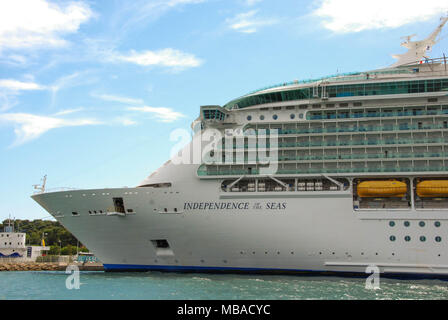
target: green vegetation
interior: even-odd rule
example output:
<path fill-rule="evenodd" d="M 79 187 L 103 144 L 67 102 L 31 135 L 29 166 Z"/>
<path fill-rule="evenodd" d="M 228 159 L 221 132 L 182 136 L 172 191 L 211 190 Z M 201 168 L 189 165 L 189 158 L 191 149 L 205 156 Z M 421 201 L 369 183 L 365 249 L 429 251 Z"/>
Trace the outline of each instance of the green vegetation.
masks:
<path fill-rule="evenodd" d="M 76 254 L 76 247 L 79 246 L 79 251 L 86 252 L 90 251 L 80 242 L 78 244 L 78 240 L 57 221 L 39 220 L 14 220 L 14 228 L 16 232 L 21 232 L 26 233 L 26 245 L 41 245 L 42 236 L 45 241 L 45 245 L 52 247 L 48 253 L 50 255 L 71 255 Z M 4 227 L 8 225 L 8 218 L 0 224 L 0 231 L 3 231 Z"/>

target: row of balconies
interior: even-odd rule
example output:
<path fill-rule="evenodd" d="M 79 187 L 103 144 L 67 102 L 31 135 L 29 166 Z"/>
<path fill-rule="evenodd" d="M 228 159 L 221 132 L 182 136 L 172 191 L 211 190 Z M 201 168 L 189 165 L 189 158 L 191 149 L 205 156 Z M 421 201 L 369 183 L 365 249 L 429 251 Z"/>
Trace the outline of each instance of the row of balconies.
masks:
<path fill-rule="evenodd" d="M 304 174 L 345 173 L 378 173 L 420 172 L 435 172 L 448 171 L 448 164 L 444 166 L 410 166 L 372 167 L 371 165 L 363 167 L 329 168 L 308 168 L 286 169 L 280 169 L 275 173 L 279 175 L 298 174 Z M 204 167 L 199 169 L 197 173 L 200 176 L 231 176 L 254 175 L 259 175 L 260 173 L 259 168 L 247 169 L 231 170 L 226 168 L 222 168 L 218 170 L 212 169 L 208 170 Z"/>
<path fill-rule="evenodd" d="M 358 111 L 354 110 L 350 112 L 341 112 L 341 111 L 336 114 L 336 112 L 330 112 L 316 113 L 310 112 L 307 116 L 307 120 L 320 120 L 343 119 L 348 119 L 355 118 L 353 119 L 364 118 L 373 118 L 396 117 L 402 117 L 423 116 L 448 115 L 448 106 L 444 106 L 443 110 L 419 110 L 405 111 L 391 112 L 369 111 L 366 112 L 362 111 Z"/>
<path fill-rule="evenodd" d="M 279 142 L 277 146 L 271 145 L 268 143 L 260 149 L 258 144 L 251 145 L 247 144 L 241 145 L 233 145 L 233 149 L 247 149 L 249 150 L 257 148 L 258 150 L 273 149 L 310 147 L 355 146 L 378 145 L 398 145 L 421 144 L 448 143 L 448 136 L 443 138 L 437 137 L 433 137 L 409 139 L 400 138 L 390 139 L 365 139 L 347 140 L 317 141 L 289 142 Z M 223 151 L 227 150 L 221 145 L 217 148 Z"/>
<path fill-rule="evenodd" d="M 373 132 L 396 131 L 428 130 L 433 130 L 448 129 L 448 123 L 443 123 L 429 124 L 425 123 L 412 125 L 406 124 L 395 125 L 373 126 L 363 126 L 341 127 L 319 128 L 311 128 L 289 129 L 278 129 L 278 135 L 293 135 L 310 134 L 333 133 L 342 133 L 365 132 Z M 246 136 L 251 136 L 261 134 L 258 136 L 264 137 L 270 135 L 271 130 L 267 129 L 265 133 L 261 131 L 255 130 L 254 132 L 246 131 Z"/>

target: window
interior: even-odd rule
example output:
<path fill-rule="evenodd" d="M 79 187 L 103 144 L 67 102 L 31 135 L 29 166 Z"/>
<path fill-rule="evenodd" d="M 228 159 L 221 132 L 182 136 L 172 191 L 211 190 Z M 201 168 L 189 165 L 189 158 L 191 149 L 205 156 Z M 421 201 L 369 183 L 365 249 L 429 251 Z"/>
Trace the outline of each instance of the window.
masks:
<path fill-rule="evenodd" d="M 145 187 L 160 188 L 168 188 L 172 187 L 172 184 L 170 183 L 160 183 L 156 184 L 151 184 L 140 186 L 141 188 Z"/>
<path fill-rule="evenodd" d="M 327 87 L 328 97 L 349 97 L 360 96 L 383 95 L 434 92 L 439 92 L 448 89 L 448 81 L 439 79 L 432 80 L 420 80 L 383 83 L 356 84 L 350 85 L 332 85 Z M 234 106 L 241 108 L 269 103 L 303 100 L 310 99 L 313 95 L 313 88 L 310 87 L 293 90 L 289 90 L 281 92 L 269 93 L 261 93 L 254 95 L 237 99 L 230 102 L 224 107 L 231 110 Z M 210 113 L 206 117 L 215 118 L 219 118 L 219 114 L 215 113 L 220 110 L 206 110 Z M 428 102 L 433 103 L 439 100 L 436 98 L 429 98 Z M 355 102 L 353 106 L 361 106 L 362 102 Z M 346 106 L 342 102 L 339 106 Z M 332 107 L 330 103 L 329 107 Z"/>
<path fill-rule="evenodd" d="M 442 238 L 440 236 L 436 236 L 438 237 L 435 237 L 435 241 L 437 242 L 441 242 Z"/>
<path fill-rule="evenodd" d="M 273 115 L 273 119 L 276 120 L 278 119 L 278 117 L 275 113 L 275 115 Z"/>
<path fill-rule="evenodd" d="M 411 238 L 410 236 L 405 236 L 405 238 L 404 238 L 406 242 L 408 242 L 412 239 Z"/>
<path fill-rule="evenodd" d="M 73 217 L 74 216 L 78 216 L 79 215 L 78 212 L 72 212 Z"/>
<path fill-rule="evenodd" d="M 394 236 L 390 236 L 390 241 L 395 241 L 396 239 L 396 237 Z"/>
<path fill-rule="evenodd" d="M 247 118 L 248 121 L 251 121 L 252 120 L 252 116 L 248 115 Z"/>
<path fill-rule="evenodd" d="M 164 239 L 160 239 L 162 240 L 151 240 L 151 241 L 155 248 L 165 249 L 170 248 L 168 241 Z"/>
<path fill-rule="evenodd" d="M 290 117 L 290 119 L 295 119 L 295 114 L 291 114 Z"/>
<path fill-rule="evenodd" d="M 260 117 L 260 120 L 264 120 L 265 118 L 264 114 L 263 116 L 262 114 Z"/>
<path fill-rule="evenodd" d="M 420 236 L 420 240 L 421 242 L 425 242 L 426 241 L 426 237 L 424 236 Z"/>
<path fill-rule="evenodd" d="M 125 213 L 125 208 L 123 198 L 113 198 L 113 200 L 115 212 L 120 213 Z"/>

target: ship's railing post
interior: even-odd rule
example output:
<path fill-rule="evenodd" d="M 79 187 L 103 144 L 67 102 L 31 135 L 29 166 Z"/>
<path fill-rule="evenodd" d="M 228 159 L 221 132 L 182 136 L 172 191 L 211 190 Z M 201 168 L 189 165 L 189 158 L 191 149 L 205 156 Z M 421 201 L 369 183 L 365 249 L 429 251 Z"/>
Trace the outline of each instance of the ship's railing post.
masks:
<path fill-rule="evenodd" d="M 414 188 L 414 179 L 412 176 L 410 179 L 410 184 L 411 200 L 411 209 L 414 210 L 415 210 L 415 205 Z"/>

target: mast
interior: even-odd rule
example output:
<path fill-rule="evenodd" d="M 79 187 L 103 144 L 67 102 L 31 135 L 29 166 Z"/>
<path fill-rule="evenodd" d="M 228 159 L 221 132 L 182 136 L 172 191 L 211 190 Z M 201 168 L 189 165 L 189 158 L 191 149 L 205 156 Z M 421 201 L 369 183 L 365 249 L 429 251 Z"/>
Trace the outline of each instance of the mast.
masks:
<path fill-rule="evenodd" d="M 39 190 L 35 193 L 43 193 L 45 192 L 47 177 L 47 175 L 45 175 L 42 180 L 42 184 L 34 185 L 33 186 L 35 190 Z"/>
<path fill-rule="evenodd" d="M 441 22 L 437 28 L 425 39 L 420 41 L 410 41 L 415 35 L 405 37 L 406 41 L 400 45 L 408 49 L 408 51 L 404 54 L 398 54 L 392 56 L 395 58 L 399 60 L 390 67 L 396 67 L 408 64 L 422 60 L 432 48 L 436 44 L 441 40 L 437 39 L 443 28 L 448 21 L 448 16 L 441 18 Z"/>

